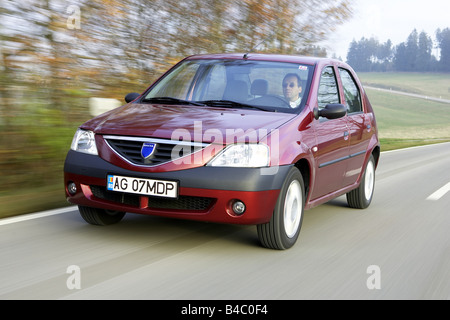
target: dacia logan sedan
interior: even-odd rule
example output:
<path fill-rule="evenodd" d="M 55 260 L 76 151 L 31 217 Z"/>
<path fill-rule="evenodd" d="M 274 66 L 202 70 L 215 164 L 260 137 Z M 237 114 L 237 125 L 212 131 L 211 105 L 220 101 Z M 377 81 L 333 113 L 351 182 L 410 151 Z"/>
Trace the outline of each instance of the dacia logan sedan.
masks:
<path fill-rule="evenodd" d="M 126 212 L 219 223 L 256 225 L 258 238 L 264 247 L 275 249 L 288 249 L 296 243 L 301 228 L 304 211 L 346 194 L 349 207 L 363 209 L 369 206 L 374 195 L 375 171 L 381 154 L 374 112 L 362 85 L 350 65 L 333 59 L 251 53 L 247 54 L 215 54 L 190 56 L 177 63 L 142 93 L 130 93 L 125 98 L 126 104 L 96 117 L 81 125 L 75 134 L 64 168 L 65 192 L 69 202 L 78 205 L 79 211 L 86 222 L 96 225 L 106 225 L 119 222 Z"/>

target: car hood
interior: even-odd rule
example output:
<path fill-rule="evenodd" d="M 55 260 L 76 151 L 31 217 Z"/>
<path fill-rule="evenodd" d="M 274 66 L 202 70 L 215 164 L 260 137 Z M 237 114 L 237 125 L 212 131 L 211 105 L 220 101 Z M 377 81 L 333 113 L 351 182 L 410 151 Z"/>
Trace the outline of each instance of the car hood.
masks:
<path fill-rule="evenodd" d="M 81 128 L 92 130 L 98 134 L 107 134 L 148 137 L 182 140 L 188 140 L 208 143 L 216 141 L 220 134 L 223 142 L 242 141 L 237 139 L 249 136 L 251 140 L 256 135 L 260 139 L 273 130 L 295 117 L 296 114 L 271 112 L 247 109 L 230 109 L 206 107 L 169 105 L 135 104 L 131 103 L 115 109 L 97 117 L 85 123 Z"/>

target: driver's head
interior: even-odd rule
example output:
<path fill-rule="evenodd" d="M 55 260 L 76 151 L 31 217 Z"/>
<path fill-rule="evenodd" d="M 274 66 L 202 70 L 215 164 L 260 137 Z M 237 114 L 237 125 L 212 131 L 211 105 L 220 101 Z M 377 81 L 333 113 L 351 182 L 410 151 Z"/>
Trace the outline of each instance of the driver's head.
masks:
<path fill-rule="evenodd" d="M 289 73 L 284 77 L 283 82 L 283 93 L 285 97 L 288 101 L 293 102 L 297 100 L 300 96 L 301 91 L 302 93 L 301 81 L 300 77 L 297 74 L 293 73 Z"/>

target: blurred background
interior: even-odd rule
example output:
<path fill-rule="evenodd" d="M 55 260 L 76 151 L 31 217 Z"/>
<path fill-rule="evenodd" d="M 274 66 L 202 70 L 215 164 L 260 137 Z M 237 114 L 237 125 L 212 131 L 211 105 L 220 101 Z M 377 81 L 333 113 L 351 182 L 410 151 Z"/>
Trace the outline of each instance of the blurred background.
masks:
<path fill-rule="evenodd" d="M 328 56 L 327 47 L 323 46 L 337 28 L 352 18 L 356 1 L 346 0 L 206 0 L 90 0 L 83 1 L 47 0 L 26 0 L 20 1 L 0 0 L 0 218 L 13 215 L 69 205 L 64 197 L 63 174 L 64 160 L 76 128 L 92 116 L 89 103 L 94 98 L 116 99 L 124 103 L 123 97 L 130 92 L 142 92 L 164 72 L 181 59 L 190 54 L 228 52 L 246 52 L 256 47 L 255 51 L 321 56 Z M 397 71 L 410 71 L 411 64 L 396 58 L 397 51 L 411 58 L 411 48 L 426 55 L 428 69 L 415 71 L 439 71 L 444 65 L 449 72 L 450 44 L 450 29 L 441 29 L 438 35 L 439 57 L 432 56 L 430 51 L 436 48 L 429 36 L 411 28 L 411 35 L 399 50 L 391 41 L 381 42 L 373 38 L 353 39 L 347 57 L 334 57 L 349 61 L 362 71 Z M 440 86 L 447 91 L 448 77 L 444 77 Z"/>

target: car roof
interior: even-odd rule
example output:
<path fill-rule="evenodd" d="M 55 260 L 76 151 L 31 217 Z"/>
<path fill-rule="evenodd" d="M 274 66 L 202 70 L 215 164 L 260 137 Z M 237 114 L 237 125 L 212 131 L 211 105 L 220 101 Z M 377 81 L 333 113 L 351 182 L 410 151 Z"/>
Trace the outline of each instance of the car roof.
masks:
<path fill-rule="evenodd" d="M 189 60 L 200 59 L 224 59 L 247 60 L 270 61 L 297 63 L 310 65 L 325 64 L 331 64 L 332 62 L 335 64 L 346 64 L 341 61 L 335 59 L 316 57 L 295 55 L 277 54 L 245 53 L 219 53 L 215 54 L 203 54 L 193 55 L 185 58 Z"/>

